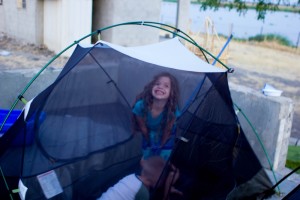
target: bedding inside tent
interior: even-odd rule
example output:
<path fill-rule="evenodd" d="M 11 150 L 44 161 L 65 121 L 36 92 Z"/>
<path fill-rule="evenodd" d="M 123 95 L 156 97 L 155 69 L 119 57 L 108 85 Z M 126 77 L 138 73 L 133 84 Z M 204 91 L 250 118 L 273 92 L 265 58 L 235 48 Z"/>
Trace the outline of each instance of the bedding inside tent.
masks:
<path fill-rule="evenodd" d="M 206 63 L 187 50 L 181 43 L 177 37 L 160 43 L 141 47 L 123 47 L 100 41 L 95 45 L 86 47 L 78 45 L 67 63 L 55 81 L 26 105 L 18 119 L 0 139 L 0 164 L 5 177 L 14 183 L 9 187 L 15 187 L 20 178 L 19 187 L 29 188 L 26 192 L 20 192 L 27 199 L 95 199 L 125 175 L 140 171 L 139 162 L 142 157 L 141 134 L 132 134 L 131 111 L 136 96 L 153 77 L 160 72 L 167 71 L 176 77 L 180 86 L 180 107 L 183 112 L 177 122 L 177 139 L 169 161 L 177 166 L 182 174 L 176 185 L 184 194 L 176 199 L 231 199 L 256 197 L 272 186 L 271 182 L 249 144 L 235 114 L 228 85 L 226 71 Z M 54 193 L 46 189 L 51 185 L 46 177 L 54 179 L 56 184 Z M 160 199 L 160 193 L 154 189 L 151 193 L 151 199 Z M 16 144 L 16 138 L 22 138 L 21 143 Z"/>

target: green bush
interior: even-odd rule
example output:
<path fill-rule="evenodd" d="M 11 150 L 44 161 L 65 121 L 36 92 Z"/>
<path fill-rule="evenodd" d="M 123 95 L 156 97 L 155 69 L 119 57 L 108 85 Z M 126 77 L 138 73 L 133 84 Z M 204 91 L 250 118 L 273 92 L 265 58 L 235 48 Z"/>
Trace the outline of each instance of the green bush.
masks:
<path fill-rule="evenodd" d="M 286 38 L 280 35 L 272 34 L 268 34 L 264 35 L 262 34 L 258 34 L 258 35 L 251 37 L 250 36 L 248 40 L 251 41 L 263 42 L 264 41 L 275 42 L 281 45 L 288 46 L 292 46 L 292 43 Z"/>
<path fill-rule="evenodd" d="M 286 163 L 286 167 L 292 169 L 294 169 L 300 166 L 300 146 L 289 146 L 288 149 L 288 153 Z M 299 169 L 296 173 L 300 174 L 300 170 Z"/>

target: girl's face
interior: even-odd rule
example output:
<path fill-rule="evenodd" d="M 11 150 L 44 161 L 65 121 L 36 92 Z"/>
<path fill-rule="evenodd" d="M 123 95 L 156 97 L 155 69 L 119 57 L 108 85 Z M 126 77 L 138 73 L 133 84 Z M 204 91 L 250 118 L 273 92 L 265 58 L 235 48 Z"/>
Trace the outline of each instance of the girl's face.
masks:
<path fill-rule="evenodd" d="M 167 100 L 169 98 L 171 89 L 171 81 L 169 77 L 163 76 L 156 81 L 152 89 L 152 95 L 155 99 L 162 100 Z"/>

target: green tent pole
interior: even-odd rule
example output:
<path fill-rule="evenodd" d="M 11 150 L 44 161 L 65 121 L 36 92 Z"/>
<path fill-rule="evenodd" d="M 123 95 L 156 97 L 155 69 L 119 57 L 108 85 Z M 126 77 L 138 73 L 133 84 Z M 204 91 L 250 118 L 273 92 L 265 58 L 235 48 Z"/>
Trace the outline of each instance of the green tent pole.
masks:
<path fill-rule="evenodd" d="M 247 123 L 248 123 L 255 134 L 263 150 L 265 155 L 266 155 L 267 160 L 273 175 L 274 179 L 276 183 L 278 182 L 274 172 L 272 163 L 271 162 L 268 154 L 256 130 L 248 118 L 245 114 L 241 109 L 242 108 L 238 107 L 234 102 L 234 106 L 238 109 L 238 111 L 242 113 L 243 117 L 246 119 Z M 280 189 L 278 185 L 278 191 L 280 194 Z"/>
<path fill-rule="evenodd" d="M 97 30 L 85 36 L 74 42 L 59 53 L 50 60 L 31 80 L 25 87 L 18 97 L 14 102 L 10 109 L 10 110 L 3 122 L 0 128 L 0 132 L 1 131 L 10 114 L 17 104 L 21 99 L 19 97 L 24 95 L 24 94 L 39 75 L 55 60 L 66 51 L 76 44 L 77 44 L 81 41 L 93 35 L 98 34 L 105 30 L 124 25 L 140 25 L 147 26 L 160 29 L 174 34 L 175 35 L 196 46 L 201 52 L 205 52 L 206 53 L 213 58 L 223 66 L 229 71 L 231 71 L 232 70 L 228 67 L 221 61 L 215 56 L 200 46 L 189 36 L 175 27 L 165 24 L 156 22 L 146 21 L 133 21 L 135 22 L 131 22 L 121 23 L 105 27 Z M 176 31 L 176 32 L 160 27 L 163 26 L 171 28 Z M 265 151 L 265 155 L 266 153 L 271 168 L 273 168 L 271 164 L 270 163 L 267 153 Z M 260 143 L 263 148 L 264 149 L 263 145 L 259 139 Z M 253 130 L 256 134 L 254 127 Z M 205 53 L 204 55 L 207 61 L 207 59 L 205 55 Z M 24 101 L 22 102 L 26 103 L 28 102 Z M 246 117 L 244 114 L 243 112 L 244 117 Z M 275 179 L 277 178 L 274 175 Z M 252 124 L 250 122 L 250 121 L 248 123 Z"/>
<path fill-rule="evenodd" d="M 8 189 L 9 195 L 11 200 L 13 200 L 13 198 L 9 189 L 9 187 L 5 178 L 4 174 L 2 170 L 2 167 L 0 166 L 1 175 L 3 178 L 3 180 L 5 184 L 7 191 Z"/>
<path fill-rule="evenodd" d="M 43 66 L 40 70 L 30 81 L 25 87 L 14 102 L 11 107 L 9 112 L 0 127 L 0 132 L 3 128 L 5 123 L 13 110 L 21 99 L 19 97 L 22 97 L 31 85 L 42 72 L 55 60 L 65 52 L 71 48 L 73 46 L 83 40 L 93 35 L 101 33 L 101 32 L 118 26 L 129 25 L 140 25 L 147 26 L 160 29 L 168 32 L 173 33 L 177 36 L 194 45 L 202 51 L 210 55 L 222 65 L 226 68 L 229 69 L 228 67 L 217 58 L 210 53 L 206 50 L 201 47 L 189 36 L 175 27 L 165 24 L 156 22 L 146 21 L 133 21 L 135 22 L 131 22 L 121 23 L 105 27 L 97 30 L 75 41 L 70 45 L 68 46 L 59 53 L 52 58 L 47 64 Z M 176 33 L 164 28 L 163 28 L 159 26 L 163 26 L 171 28 L 174 30 L 177 30 Z M 28 102 L 23 100 L 21 101 L 26 104 Z M 180 35 L 180 34 L 180 33 L 184 35 Z"/>

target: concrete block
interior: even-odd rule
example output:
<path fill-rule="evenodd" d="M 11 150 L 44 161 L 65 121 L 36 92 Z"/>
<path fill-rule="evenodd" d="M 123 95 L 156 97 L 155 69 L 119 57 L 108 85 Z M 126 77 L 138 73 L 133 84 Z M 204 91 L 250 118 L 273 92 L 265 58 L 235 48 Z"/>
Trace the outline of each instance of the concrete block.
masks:
<path fill-rule="evenodd" d="M 291 130 L 294 106 L 292 100 L 283 96 L 277 97 L 266 96 L 260 92 L 240 85 L 230 84 L 231 95 L 234 103 L 240 108 L 245 115 L 238 114 L 238 118 L 248 140 L 254 151 L 264 167 L 270 169 L 272 165 L 274 170 L 284 169 L 286 160 Z"/>
<path fill-rule="evenodd" d="M 0 71 L 0 94 L 4 94 L 1 99 L 0 104 L 0 108 L 9 109 L 13 105 L 17 98 L 23 91 L 25 87 L 27 87 L 30 82 L 35 76 L 39 71 L 39 69 L 25 69 L 21 70 L 16 70 Z M 46 69 L 38 76 L 28 88 L 23 96 L 28 101 L 33 98 L 47 87 L 52 83 L 53 83 L 56 78 L 60 72 L 59 70 Z M 21 109 L 25 106 L 20 100 L 14 109 Z"/>

